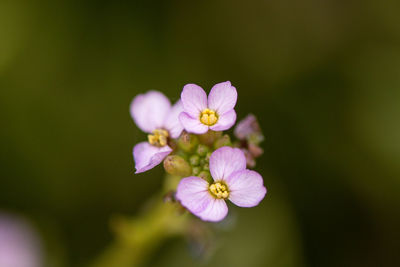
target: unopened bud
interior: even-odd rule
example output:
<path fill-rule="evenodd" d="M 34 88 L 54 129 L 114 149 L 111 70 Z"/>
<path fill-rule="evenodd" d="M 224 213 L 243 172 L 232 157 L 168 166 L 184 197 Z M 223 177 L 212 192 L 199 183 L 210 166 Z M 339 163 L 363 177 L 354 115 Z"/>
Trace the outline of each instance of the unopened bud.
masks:
<path fill-rule="evenodd" d="M 261 129 L 255 116 L 251 114 L 247 116 L 239 122 L 238 123 L 234 130 L 234 135 L 240 140 L 246 140 L 251 143 L 257 144 L 261 143 L 264 139 Z"/>
<path fill-rule="evenodd" d="M 190 164 L 193 166 L 198 166 L 200 163 L 200 157 L 197 155 L 192 155 L 189 159 Z"/>
<path fill-rule="evenodd" d="M 193 167 L 192 170 L 192 174 L 196 176 L 199 175 L 200 171 L 201 173 L 201 168 L 199 167 Z"/>
<path fill-rule="evenodd" d="M 197 151 L 196 151 L 198 155 L 202 157 L 207 156 L 205 155 L 209 152 L 209 148 L 207 146 L 200 144 L 199 144 L 197 148 Z"/>
<path fill-rule="evenodd" d="M 190 134 L 184 131 L 178 141 L 178 145 L 180 149 L 186 152 L 192 152 L 195 148 L 197 145 L 199 141 L 197 137 L 197 136 Z"/>
<path fill-rule="evenodd" d="M 231 140 L 229 135 L 226 134 L 224 135 L 220 138 L 216 140 L 214 144 L 214 148 L 217 149 L 224 146 L 230 146 L 232 145 Z"/>
<path fill-rule="evenodd" d="M 212 146 L 215 141 L 216 140 L 221 137 L 222 133 L 222 132 L 219 131 L 219 132 L 209 130 L 207 133 L 203 134 L 198 136 L 201 143 L 205 144 L 209 146 Z"/>
<path fill-rule="evenodd" d="M 171 202 L 175 202 L 175 192 L 171 190 L 167 192 L 163 197 L 163 199 L 164 203 Z"/>
<path fill-rule="evenodd" d="M 203 167 L 203 170 L 209 171 L 209 164 L 205 164 Z"/>
<path fill-rule="evenodd" d="M 190 166 L 187 161 L 181 157 L 177 155 L 169 155 L 164 161 L 164 168 L 166 172 L 172 175 L 175 175 L 184 177 L 189 176 L 192 172 L 192 170 Z"/>
<path fill-rule="evenodd" d="M 252 156 L 256 158 L 262 155 L 263 153 L 263 149 L 260 147 L 251 143 L 249 143 L 248 148 L 249 152 L 253 155 Z"/>
<path fill-rule="evenodd" d="M 211 180 L 211 175 L 209 171 L 202 171 L 198 174 L 198 178 L 199 177 L 207 181 Z"/>
<path fill-rule="evenodd" d="M 254 168 L 256 164 L 255 157 L 246 149 L 242 149 L 242 150 L 244 153 L 246 160 L 247 167 L 252 168 Z"/>
<path fill-rule="evenodd" d="M 207 163 L 206 159 L 205 158 L 201 158 L 199 162 L 199 165 L 202 166 Z"/>

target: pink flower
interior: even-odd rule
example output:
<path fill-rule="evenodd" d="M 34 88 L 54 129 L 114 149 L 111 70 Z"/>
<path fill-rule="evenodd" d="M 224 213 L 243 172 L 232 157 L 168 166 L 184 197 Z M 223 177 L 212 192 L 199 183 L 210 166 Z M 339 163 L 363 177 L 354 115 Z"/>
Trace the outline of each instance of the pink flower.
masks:
<path fill-rule="evenodd" d="M 214 131 L 221 131 L 226 130 L 232 127 L 236 120 L 236 114 L 234 109 L 237 99 L 237 91 L 228 81 L 214 85 L 209 94 L 208 99 L 204 90 L 200 87 L 194 84 L 189 84 L 185 85 L 181 94 L 181 98 L 184 112 L 180 114 L 179 118 L 186 131 L 197 134 L 201 134 L 205 133 L 210 129 Z"/>
<path fill-rule="evenodd" d="M 263 179 L 257 172 L 246 169 L 246 160 L 242 151 L 238 148 L 222 147 L 212 153 L 209 162 L 210 171 L 213 179 L 213 183 L 209 183 L 201 178 L 192 176 L 182 179 L 178 185 L 176 197 L 181 203 L 185 207 L 191 212 L 205 221 L 219 221 L 225 218 L 228 212 L 228 208 L 225 202 L 227 198 L 236 205 L 242 207 L 252 207 L 257 206 L 264 197 L 267 191 L 263 184 Z"/>
<path fill-rule="evenodd" d="M 171 107 L 169 99 L 161 93 L 156 91 L 150 91 L 145 94 L 138 95 L 133 100 L 130 107 L 130 113 L 137 126 L 143 131 L 149 134 L 147 142 L 142 142 L 136 145 L 133 150 L 133 155 L 136 169 L 136 173 L 144 172 L 154 167 L 163 161 L 166 156 L 172 152 L 172 148 L 168 145 L 168 141 L 170 138 L 174 139 L 179 137 L 183 129 L 179 121 L 178 117 L 182 110 L 182 105 L 180 101 Z"/>

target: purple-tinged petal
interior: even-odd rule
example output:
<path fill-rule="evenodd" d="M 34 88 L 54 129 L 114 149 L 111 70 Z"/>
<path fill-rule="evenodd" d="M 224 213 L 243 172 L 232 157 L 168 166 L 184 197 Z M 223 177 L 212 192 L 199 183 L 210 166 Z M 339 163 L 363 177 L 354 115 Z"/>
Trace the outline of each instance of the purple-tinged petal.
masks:
<path fill-rule="evenodd" d="M 246 139 L 249 135 L 257 131 L 258 133 L 260 130 L 259 125 L 258 125 L 256 117 L 252 114 L 248 114 L 245 118 L 240 121 L 239 121 L 234 130 L 234 134 L 238 139 L 242 140 Z"/>
<path fill-rule="evenodd" d="M 207 96 L 205 92 L 202 88 L 197 85 L 193 84 L 189 84 L 185 85 L 181 94 L 181 98 L 183 106 L 184 111 L 189 114 L 192 118 L 199 118 L 200 116 L 201 111 L 202 111 L 207 108 Z"/>
<path fill-rule="evenodd" d="M 36 232 L 29 223 L 22 218 L 14 215 L 4 213 L 0 213 L 0 267 L 37 267 L 44 266 L 44 262 L 41 241 Z"/>
<path fill-rule="evenodd" d="M 172 149 L 168 146 L 158 147 L 151 145 L 147 142 L 142 142 L 135 145 L 133 151 L 133 155 L 136 169 L 136 173 L 144 172 L 156 166 L 161 163 L 166 156 L 172 152 Z"/>
<path fill-rule="evenodd" d="M 130 108 L 130 112 L 133 119 L 138 127 L 143 131 L 149 133 L 158 128 L 162 128 L 166 115 L 169 113 L 171 106 L 169 99 L 164 95 L 157 91 L 149 91 L 148 93 L 142 94 L 136 96 L 131 103 Z"/>
<path fill-rule="evenodd" d="M 241 150 L 237 148 L 233 148 L 225 146 L 218 149 L 212 153 L 209 162 L 210 171 L 212 176 L 215 181 L 224 180 L 228 177 L 234 172 L 242 170 L 245 170 L 246 166 L 246 159 L 244 154 Z"/>
<path fill-rule="evenodd" d="M 224 114 L 219 116 L 218 120 L 216 124 L 210 127 L 211 130 L 216 131 L 222 131 L 230 129 L 235 123 L 236 119 L 236 114 L 235 110 L 231 110 Z"/>
<path fill-rule="evenodd" d="M 214 199 L 211 195 L 208 190 L 209 185 L 208 182 L 198 177 L 191 176 L 182 179 L 178 185 L 176 194 L 176 198 L 180 201 L 183 206 L 187 208 L 190 212 L 196 215 L 204 211 L 208 206 L 210 202 Z"/>
<path fill-rule="evenodd" d="M 179 114 L 183 111 L 183 107 L 181 101 L 179 100 L 173 105 L 168 114 L 164 123 L 164 127 L 169 133 L 170 137 L 174 139 L 179 137 L 183 129 L 183 127 L 179 119 Z"/>
<path fill-rule="evenodd" d="M 216 199 L 212 197 L 212 199 L 205 210 L 201 212 L 196 214 L 196 215 L 202 219 L 202 220 L 207 221 L 215 222 L 223 220 L 226 216 L 228 212 L 228 208 L 225 202 L 225 200 L 221 199 Z"/>
<path fill-rule="evenodd" d="M 228 199 L 238 206 L 243 207 L 252 207 L 257 206 L 260 202 L 265 196 L 267 191 L 263 184 L 263 180 L 260 174 L 254 171 L 250 170 L 243 170 L 234 173 L 228 177 L 225 181 L 227 183 L 230 194 Z"/>
<path fill-rule="evenodd" d="M 182 125 L 187 132 L 197 134 L 203 134 L 207 132 L 209 127 L 201 123 L 199 119 L 195 119 L 185 112 L 183 112 L 179 115 L 179 119 L 182 124 Z"/>
<path fill-rule="evenodd" d="M 233 109 L 236 103 L 237 99 L 237 92 L 235 87 L 231 86 L 231 84 L 228 80 L 227 82 L 217 83 L 219 84 L 214 85 L 209 94 L 208 99 L 208 107 L 211 109 L 216 111 L 218 115 L 221 115 Z"/>

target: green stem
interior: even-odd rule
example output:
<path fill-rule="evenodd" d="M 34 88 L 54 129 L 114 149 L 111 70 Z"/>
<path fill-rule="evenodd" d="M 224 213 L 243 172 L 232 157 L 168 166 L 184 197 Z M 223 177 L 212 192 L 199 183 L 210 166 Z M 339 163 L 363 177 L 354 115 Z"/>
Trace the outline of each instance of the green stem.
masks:
<path fill-rule="evenodd" d="M 189 220 L 188 214 L 182 214 L 182 207 L 176 203 L 163 203 L 161 195 L 157 195 L 147 209 L 141 214 L 135 218 L 120 218 L 112 221 L 112 227 L 116 234 L 115 240 L 105 252 L 90 266 L 93 267 L 110 267 L 114 266 L 123 267 L 131 267 L 138 266 L 148 258 L 152 253 L 156 249 L 169 237 L 185 234 Z M 167 177 L 166 184 L 167 189 L 173 186 L 176 182 L 176 177 Z"/>

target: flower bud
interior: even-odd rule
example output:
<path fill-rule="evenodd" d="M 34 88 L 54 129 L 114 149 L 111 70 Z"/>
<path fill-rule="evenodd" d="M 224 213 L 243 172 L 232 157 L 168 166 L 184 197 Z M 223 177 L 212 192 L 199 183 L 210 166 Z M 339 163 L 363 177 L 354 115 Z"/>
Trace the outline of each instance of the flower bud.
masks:
<path fill-rule="evenodd" d="M 201 172 L 201 168 L 197 166 L 198 167 L 193 167 L 192 172 L 192 174 L 196 176 Z"/>
<path fill-rule="evenodd" d="M 206 159 L 205 158 L 201 158 L 199 162 L 199 165 L 202 166 L 207 163 Z"/>
<path fill-rule="evenodd" d="M 205 164 L 203 167 L 203 170 L 207 171 L 211 170 L 209 168 L 209 164 Z"/>
<path fill-rule="evenodd" d="M 197 148 L 197 151 L 196 151 L 199 156 L 202 157 L 207 156 L 205 155 L 209 152 L 209 148 L 207 146 L 200 144 L 199 144 Z"/>
<path fill-rule="evenodd" d="M 208 171 L 202 171 L 198 174 L 198 178 L 199 177 L 207 181 L 210 181 L 212 177 L 211 176 L 210 172 Z"/>
<path fill-rule="evenodd" d="M 209 130 L 207 133 L 203 134 L 198 136 L 201 143 L 205 144 L 209 146 L 212 146 L 215 141 L 216 140 L 221 137 L 222 133 L 222 132 L 219 131 L 219 132 Z"/>
<path fill-rule="evenodd" d="M 164 168 L 166 172 L 172 175 L 175 175 L 184 177 L 189 176 L 192 172 L 191 166 L 189 165 L 187 161 L 181 157 L 177 155 L 169 155 L 164 161 Z"/>
<path fill-rule="evenodd" d="M 199 141 L 197 137 L 197 136 L 190 134 L 185 131 L 184 131 L 178 141 L 178 145 L 180 149 L 186 152 L 192 152 L 195 148 L 197 145 Z"/>
<path fill-rule="evenodd" d="M 243 152 L 245 156 L 246 160 L 247 167 L 252 168 L 254 168 L 256 164 L 255 157 L 246 149 L 242 149 Z"/>
<path fill-rule="evenodd" d="M 260 147 L 251 143 L 249 143 L 248 148 L 249 152 L 256 158 L 261 156 L 263 153 L 263 149 Z"/>
<path fill-rule="evenodd" d="M 232 145 L 231 140 L 229 135 L 226 134 L 224 135 L 220 138 L 215 141 L 214 145 L 214 149 L 217 149 L 224 146 L 230 146 Z"/>
<path fill-rule="evenodd" d="M 200 163 L 200 157 L 197 155 L 192 155 L 189 159 L 190 164 L 193 166 L 198 166 Z"/>
<path fill-rule="evenodd" d="M 264 139 L 261 129 L 255 116 L 251 114 L 247 116 L 242 120 L 238 123 L 234 130 L 234 135 L 240 140 L 246 140 L 251 143 L 256 144 L 260 144 Z"/>

